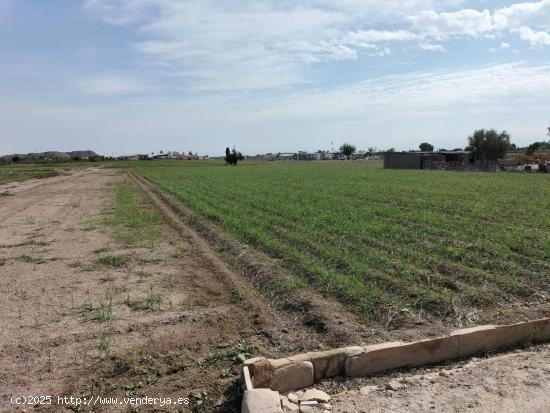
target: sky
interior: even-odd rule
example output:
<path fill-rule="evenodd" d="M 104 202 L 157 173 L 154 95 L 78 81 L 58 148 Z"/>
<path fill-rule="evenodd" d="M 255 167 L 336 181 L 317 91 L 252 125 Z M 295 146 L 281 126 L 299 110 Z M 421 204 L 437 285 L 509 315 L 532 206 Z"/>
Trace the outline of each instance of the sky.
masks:
<path fill-rule="evenodd" d="M 147 0 L 0 0 L 0 154 L 91 149 L 106 155 L 145 153 L 172 150 L 217 155 L 234 146 L 245 154 L 329 150 L 349 141 L 359 149 L 376 148 L 414 149 L 427 140 L 437 148 L 465 147 L 468 137 L 477 127 L 509 131 L 513 142 L 521 146 L 543 139 L 550 124 L 550 0 L 530 1 L 480 0 Z"/>

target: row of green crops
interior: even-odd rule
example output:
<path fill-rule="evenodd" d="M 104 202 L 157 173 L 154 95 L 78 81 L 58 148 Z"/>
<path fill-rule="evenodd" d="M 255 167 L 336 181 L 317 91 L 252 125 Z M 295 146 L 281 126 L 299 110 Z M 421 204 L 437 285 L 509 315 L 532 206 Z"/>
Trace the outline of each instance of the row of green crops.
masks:
<path fill-rule="evenodd" d="M 314 288 L 353 306 L 368 317 L 374 317 L 388 305 L 424 310 L 436 315 L 448 314 L 458 304 L 481 306 L 505 302 L 507 297 L 550 292 L 550 181 L 547 176 L 505 173 L 474 173 L 408 170 L 388 170 L 370 167 L 368 162 L 292 162 L 248 164 L 244 162 L 237 167 L 229 167 L 213 162 L 196 162 L 164 167 L 137 166 L 139 173 L 203 216 L 213 221 L 237 238 L 279 259 L 298 277 Z"/>

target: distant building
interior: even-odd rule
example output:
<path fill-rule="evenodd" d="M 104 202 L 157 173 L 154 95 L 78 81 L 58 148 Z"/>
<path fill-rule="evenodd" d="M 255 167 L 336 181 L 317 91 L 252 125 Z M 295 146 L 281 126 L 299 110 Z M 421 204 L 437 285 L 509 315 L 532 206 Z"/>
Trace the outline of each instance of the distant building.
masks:
<path fill-rule="evenodd" d="M 468 169 L 473 162 L 470 151 L 440 151 L 438 152 L 404 152 L 386 153 L 384 156 L 384 168 L 391 169 Z"/>
<path fill-rule="evenodd" d="M 312 153 L 300 152 L 298 155 L 298 159 L 301 160 L 321 160 L 321 153 Z"/>
<path fill-rule="evenodd" d="M 298 155 L 295 153 L 279 153 L 274 156 L 274 160 L 290 160 L 297 159 Z"/>
<path fill-rule="evenodd" d="M 170 151 L 166 154 L 168 155 L 168 159 L 183 159 L 183 155 L 177 151 Z"/>

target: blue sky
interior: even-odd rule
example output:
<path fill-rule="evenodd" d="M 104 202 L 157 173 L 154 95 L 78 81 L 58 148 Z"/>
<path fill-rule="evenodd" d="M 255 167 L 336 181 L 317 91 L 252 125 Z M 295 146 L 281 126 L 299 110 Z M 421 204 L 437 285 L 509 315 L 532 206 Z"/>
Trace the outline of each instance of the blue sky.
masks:
<path fill-rule="evenodd" d="M 226 146 L 235 146 L 247 154 L 326 149 L 349 140 L 363 150 L 367 147 L 409 149 L 426 140 L 441 148 L 464 147 L 468 135 L 476 128 L 506 129 L 519 146 L 543 139 L 550 122 L 550 0 L 531 1 L 401 0 L 272 0 L 121 0 L 51 1 L 0 0 L 0 153 L 52 150 L 92 149 L 105 154 L 115 154 L 175 150 L 220 155 Z"/>

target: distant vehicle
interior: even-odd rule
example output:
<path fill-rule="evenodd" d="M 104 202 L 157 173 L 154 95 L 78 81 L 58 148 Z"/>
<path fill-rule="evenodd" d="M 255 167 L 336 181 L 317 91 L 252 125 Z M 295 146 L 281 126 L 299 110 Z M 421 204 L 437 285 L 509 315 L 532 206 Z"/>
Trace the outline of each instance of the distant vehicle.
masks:
<path fill-rule="evenodd" d="M 347 157 L 345 155 L 341 155 L 337 158 L 340 160 L 347 160 Z"/>

